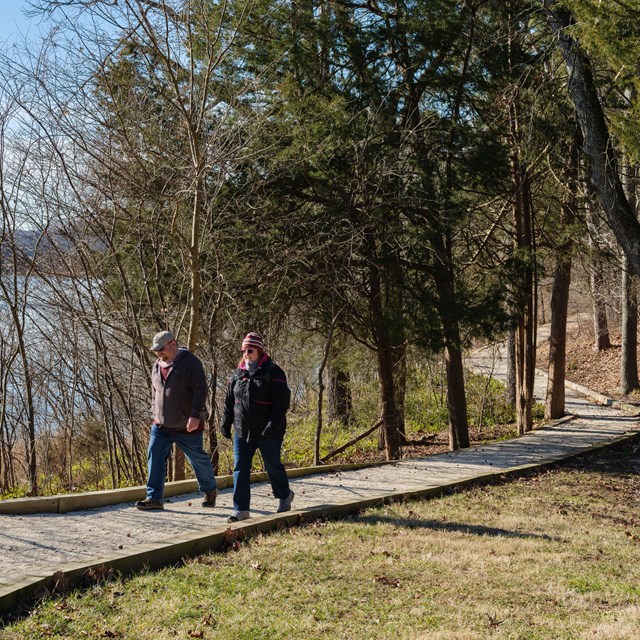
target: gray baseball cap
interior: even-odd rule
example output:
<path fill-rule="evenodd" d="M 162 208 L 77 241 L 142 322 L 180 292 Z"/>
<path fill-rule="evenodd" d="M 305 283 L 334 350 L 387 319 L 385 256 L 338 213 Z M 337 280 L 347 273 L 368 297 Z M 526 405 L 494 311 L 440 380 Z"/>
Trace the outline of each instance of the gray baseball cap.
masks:
<path fill-rule="evenodd" d="M 170 331 L 163 331 L 158 333 L 154 337 L 153 342 L 150 348 L 151 351 L 158 351 L 162 349 L 166 345 L 176 339 Z"/>

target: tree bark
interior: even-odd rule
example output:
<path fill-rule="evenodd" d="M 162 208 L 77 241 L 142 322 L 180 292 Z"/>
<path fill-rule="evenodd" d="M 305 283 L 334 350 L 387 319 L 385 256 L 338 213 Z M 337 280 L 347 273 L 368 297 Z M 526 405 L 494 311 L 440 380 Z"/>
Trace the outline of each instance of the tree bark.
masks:
<path fill-rule="evenodd" d="M 382 433 L 387 460 L 399 459 L 401 442 L 398 426 L 398 419 L 393 371 L 394 359 L 388 324 L 386 320 L 383 307 L 382 288 L 381 278 L 383 269 L 374 265 L 371 269 L 370 278 L 371 291 L 369 305 L 372 327 L 374 332 L 378 365 L 382 414 Z"/>
<path fill-rule="evenodd" d="M 460 330 L 456 312 L 455 293 L 449 246 L 446 240 L 436 233 L 432 239 L 435 254 L 434 263 L 434 279 L 438 296 L 438 307 L 445 340 L 445 362 L 447 385 L 447 402 L 449 425 L 449 449 L 454 450 L 469 447 L 470 443 L 469 436 L 467 404 L 464 380 L 464 370 L 462 354 Z"/>
<path fill-rule="evenodd" d="M 324 381 L 324 373 L 329 357 L 331 349 L 336 320 L 335 309 L 335 295 L 332 301 L 332 313 L 331 322 L 325 344 L 322 362 L 318 370 L 318 397 L 317 416 L 316 429 L 314 441 L 314 465 L 318 466 L 320 463 L 321 436 L 323 423 L 322 411 L 323 413 Z"/>
<path fill-rule="evenodd" d="M 569 72 L 568 83 L 569 94 L 574 103 L 584 142 L 584 150 L 590 162 L 593 183 L 612 230 L 627 256 L 632 267 L 636 274 L 640 274 L 640 225 L 625 195 L 620 178 L 616 155 L 607 126 L 602 105 L 598 95 L 589 59 L 574 38 L 569 35 L 568 29 L 574 21 L 570 12 L 560 6 L 557 0 L 542 0 L 551 27 L 556 35 Z"/>
<path fill-rule="evenodd" d="M 209 395 L 210 409 L 208 419 L 208 431 L 209 455 L 215 475 L 219 474 L 219 454 L 217 428 L 218 421 L 216 413 L 217 401 L 217 382 L 218 372 L 217 361 L 214 361 L 212 374 L 209 379 L 210 381 Z"/>
<path fill-rule="evenodd" d="M 393 346 L 394 365 L 393 372 L 395 401 L 397 420 L 397 428 L 402 442 L 406 434 L 405 427 L 405 409 L 406 387 L 407 373 L 406 350 L 406 345 L 404 344 Z"/>
<path fill-rule="evenodd" d="M 621 279 L 621 351 L 620 374 L 620 393 L 626 395 L 639 388 L 640 384 L 638 374 L 637 348 L 638 344 L 637 337 L 638 313 L 636 279 L 633 273 L 629 271 L 629 264 L 625 255 L 622 260 Z"/>
<path fill-rule="evenodd" d="M 330 363 L 328 367 L 328 376 L 329 380 L 327 398 L 327 412 L 329 421 L 339 421 L 344 427 L 351 423 L 353 409 L 352 402 L 349 373 L 335 363 Z"/>
<path fill-rule="evenodd" d="M 621 350 L 620 377 L 620 393 L 627 395 L 640 387 L 637 353 L 638 342 L 637 338 L 638 322 L 637 279 L 630 270 L 629 260 L 624 253 L 622 260 L 621 277 Z M 637 216 L 637 168 L 627 163 L 623 177 L 625 191 L 630 205 Z"/>
<path fill-rule="evenodd" d="M 516 390 L 516 412 L 518 433 L 522 434 L 532 429 L 533 388 L 535 368 L 535 314 L 532 236 L 532 217 L 528 184 L 528 173 L 525 165 L 521 161 L 516 147 L 512 156 L 512 164 L 514 187 L 514 213 L 516 232 L 516 243 L 518 251 L 524 260 L 516 287 L 517 294 L 516 313 L 517 324 L 515 338 Z"/>
<path fill-rule="evenodd" d="M 545 408 L 545 419 L 550 420 L 561 418 L 565 412 L 565 392 L 566 346 L 567 339 L 566 332 L 570 288 L 573 241 L 567 230 L 576 218 L 579 176 L 579 162 L 578 149 L 579 137 L 576 129 L 576 136 L 570 146 L 568 162 L 566 169 L 565 191 L 560 218 L 566 240 L 558 247 L 551 302 L 551 319 L 548 376 L 548 381 Z"/>
<path fill-rule="evenodd" d="M 558 257 L 555 270 L 551 302 L 551 321 L 549 353 L 548 381 L 545 408 L 545 419 L 550 420 L 562 417 L 565 411 L 565 376 L 566 354 L 566 331 L 571 273 L 571 255 L 566 253 Z"/>
<path fill-rule="evenodd" d="M 516 387 L 515 354 L 515 327 L 513 326 L 509 328 L 507 339 L 507 368 L 505 398 L 506 403 L 511 407 L 515 408 L 516 404 Z"/>
<path fill-rule="evenodd" d="M 590 180 L 585 181 L 587 220 L 587 224 L 589 228 L 589 243 L 591 258 L 589 277 L 593 306 L 594 348 L 599 351 L 611 348 L 606 307 L 606 293 L 604 282 L 603 261 L 601 255 L 601 248 L 598 241 L 600 235 L 599 230 L 598 218 L 595 208 L 594 201 L 595 195 L 593 186 Z"/>
<path fill-rule="evenodd" d="M 598 351 L 605 350 L 611 348 L 610 333 L 608 327 L 608 323 L 605 299 L 604 298 L 604 286 L 601 262 L 596 258 L 596 263 L 592 265 L 590 280 L 593 302 L 594 348 Z"/>

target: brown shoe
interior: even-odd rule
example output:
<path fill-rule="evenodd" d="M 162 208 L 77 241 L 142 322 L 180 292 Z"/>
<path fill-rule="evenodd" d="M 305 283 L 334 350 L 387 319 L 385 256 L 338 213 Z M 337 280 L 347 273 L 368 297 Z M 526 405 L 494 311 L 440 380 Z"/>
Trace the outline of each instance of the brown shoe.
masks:
<path fill-rule="evenodd" d="M 215 507 L 216 503 L 217 495 L 217 490 L 213 490 L 205 493 L 205 497 L 200 506 L 207 507 Z"/>
<path fill-rule="evenodd" d="M 146 499 L 142 500 L 136 502 L 135 505 L 137 509 L 145 511 L 154 510 L 164 510 L 164 506 L 162 502 L 155 500 Z"/>

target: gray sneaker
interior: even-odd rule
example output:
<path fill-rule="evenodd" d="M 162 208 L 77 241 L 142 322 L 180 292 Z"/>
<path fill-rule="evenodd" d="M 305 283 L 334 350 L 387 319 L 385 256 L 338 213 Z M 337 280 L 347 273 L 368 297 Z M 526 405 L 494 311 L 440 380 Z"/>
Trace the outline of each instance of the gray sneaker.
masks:
<path fill-rule="evenodd" d="M 291 509 L 292 502 L 294 498 L 294 492 L 290 490 L 288 497 L 279 500 L 279 505 L 277 511 L 279 513 L 290 511 Z"/>
<path fill-rule="evenodd" d="M 135 505 L 137 509 L 145 511 L 154 510 L 163 510 L 164 506 L 162 502 L 155 500 L 145 499 L 136 502 Z"/>
<path fill-rule="evenodd" d="M 232 523 L 248 519 L 250 518 L 250 510 L 240 510 L 238 511 L 234 511 L 230 517 L 227 520 L 228 523 Z"/>

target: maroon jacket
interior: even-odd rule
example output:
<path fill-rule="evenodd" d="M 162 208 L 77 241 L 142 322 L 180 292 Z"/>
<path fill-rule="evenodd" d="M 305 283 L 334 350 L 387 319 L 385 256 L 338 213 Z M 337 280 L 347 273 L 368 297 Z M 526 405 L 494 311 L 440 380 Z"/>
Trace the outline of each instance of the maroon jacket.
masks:
<path fill-rule="evenodd" d="M 206 418 L 207 382 L 202 363 L 196 356 L 184 348 L 180 348 L 168 376 L 163 380 L 158 362 L 154 363 L 151 374 L 152 386 L 152 408 L 153 422 L 165 428 L 178 431 L 186 431 L 186 425 L 190 417 L 198 418 L 201 422 Z"/>

